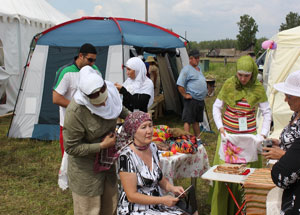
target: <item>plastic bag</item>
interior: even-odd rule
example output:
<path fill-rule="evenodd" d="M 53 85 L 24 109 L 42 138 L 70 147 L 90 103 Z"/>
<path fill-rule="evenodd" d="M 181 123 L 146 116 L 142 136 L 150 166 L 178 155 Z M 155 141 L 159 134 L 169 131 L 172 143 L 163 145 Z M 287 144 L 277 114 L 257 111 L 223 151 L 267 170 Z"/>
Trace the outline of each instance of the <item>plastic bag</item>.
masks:
<path fill-rule="evenodd" d="M 67 172 L 68 164 L 68 155 L 65 151 L 62 159 L 61 165 L 58 176 L 58 183 L 59 187 L 63 190 L 66 190 L 68 187 L 68 176 Z"/>

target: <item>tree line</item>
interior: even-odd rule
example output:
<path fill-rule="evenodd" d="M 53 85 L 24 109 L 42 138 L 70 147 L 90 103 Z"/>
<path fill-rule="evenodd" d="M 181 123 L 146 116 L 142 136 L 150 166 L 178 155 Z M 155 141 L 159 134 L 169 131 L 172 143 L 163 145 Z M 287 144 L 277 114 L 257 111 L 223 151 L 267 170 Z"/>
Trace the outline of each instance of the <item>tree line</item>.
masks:
<path fill-rule="evenodd" d="M 227 49 L 234 48 L 238 50 L 247 50 L 252 49 L 256 55 L 261 51 L 261 43 L 268 38 L 264 37 L 256 39 L 256 34 L 258 31 L 258 26 L 255 21 L 253 17 L 252 17 L 247 14 L 240 16 L 240 20 L 237 24 L 239 28 L 239 32 L 236 37 L 238 39 L 227 39 L 208 41 L 203 41 L 199 42 L 191 41 L 189 43 L 189 48 L 204 49 Z M 280 25 L 279 31 L 281 31 L 300 26 L 300 15 L 297 13 L 291 12 L 286 15 L 285 22 Z"/>

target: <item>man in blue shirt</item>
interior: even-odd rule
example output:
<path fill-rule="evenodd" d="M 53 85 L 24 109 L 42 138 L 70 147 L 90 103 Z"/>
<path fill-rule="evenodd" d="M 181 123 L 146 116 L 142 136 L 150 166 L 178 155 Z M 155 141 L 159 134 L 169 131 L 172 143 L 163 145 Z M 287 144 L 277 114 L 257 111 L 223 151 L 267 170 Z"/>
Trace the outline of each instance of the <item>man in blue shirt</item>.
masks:
<path fill-rule="evenodd" d="M 189 132 L 190 128 L 190 124 L 192 124 L 195 137 L 198 137 L 200 133 L 200 129 L 199 122 L 202 122 L 203 120 L 204 100 L 207 94 L 207 87 L 206 80 L 203 74 L 199 65 L 199 58 L 200 54 L 198 50 L 191 50 L 189 53 L 189 64 L 184 67 L 181 71 L 177 83 L 178 89 L 184 99 L 184 107 L 182 115 L 182 119 L 184 123 L 184 130 Z"/>

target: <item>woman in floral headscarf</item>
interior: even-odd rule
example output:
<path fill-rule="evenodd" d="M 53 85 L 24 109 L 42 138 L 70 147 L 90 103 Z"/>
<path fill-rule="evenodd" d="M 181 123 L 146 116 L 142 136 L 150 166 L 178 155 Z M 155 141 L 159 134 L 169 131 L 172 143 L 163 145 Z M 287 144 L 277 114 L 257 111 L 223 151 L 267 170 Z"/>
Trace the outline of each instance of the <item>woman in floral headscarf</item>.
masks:
<path fill-rule="evenodd" d="M 118 215 L 132 214 L 135 215 L 140 214 L 144 215 L 149 214 L 185 214 L 179 208 L 174 207 L 179 199 L 170 195 L 161 196 L 161 189 L 173 193 L 177 195 L 181 194 L 184 190 L 181 186 L 172 186 L 162 174 L 159 164 L 159 159 L 157 147 L 152 141 L 153 132 L 152 121 L 147 113 L 137 111 L 128 115 L 128 116 L 125 120 L 121 133 L 117 135 L 117 144 L 120 142 L 130 144 L 121 153 L 118 159 L 119 173 L 122 186 L 118 204 Z"/>
<path fill-rule="evenodd" d="M 265 91 L 261 83 L 257 79 L 258 69 L 253 59 L 249 56 L 243 56 L 238 59 L 236 64 L 237 68 L 237 74 L 234 76 L 226 80 L 213 106 L 213 115 L 215 123 L 220 133 L 218 138 L 217 147 L 214 159 L 213 165 L 217 165 L 225 162 L 220 159 L 219 152 L 221 141 L 221 134 L 224 138 L 227 133 L 236 134 L 256 134 L 256 109 L 259 107 L 264 118 L 261 133 L 256 135 L 257 139 L 262 141 L 267 135 L 270 129 L 271 117 L 271 112 Z M 215 182 L 210 194 L 212 199 L 211 212 L 212 215 L 222 215 L 235 214 L 238 210 L 234 202 L 230 196 L 224 183 L 220 182 Z M 240 204 L 241 201 L 240 188 L 238 184 L 228 184 Z M 258 161 L 248 163 L 248 167 L 260 168 L 262 165 L 261 155 L 258 155 Z M 222 110 L 225 105 L 226 109 L 222 117 Z"/>
<path fill-rule="evenodd" d="M 146 75 L 147 71 L 144 62 L 138 57 L 134 57 L 129 59 L 126 63 L 126 71 L 128 78 L 123 84 L 123 86 L 116 82 L 115 85 L 119 91 L 123 96 L 123 105 L 131 111 L 139 110 L 147 113 L 149 107 L 153 104 L 154 96 L 154 86 L 152 81 Z"/>

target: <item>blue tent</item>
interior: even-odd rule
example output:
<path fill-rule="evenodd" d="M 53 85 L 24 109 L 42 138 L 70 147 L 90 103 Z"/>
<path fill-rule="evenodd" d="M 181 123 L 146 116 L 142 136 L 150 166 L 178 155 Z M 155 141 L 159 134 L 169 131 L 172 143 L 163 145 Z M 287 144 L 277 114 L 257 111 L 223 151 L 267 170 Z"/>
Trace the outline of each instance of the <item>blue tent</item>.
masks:
<path fill-rule="evenodd" d="M 84 17 L 82 17 L 84 18 L 74 20 L 58 25 L 43 32 L 41 37 L 36 44 L 43 45 L 66 47 L 75 47 L 88 41 L 95 46 L 106 46 L 123 44 L 124 45 L 129 45 L 146 48 L 154 48 L 169 49 L 186 47 L 184 43 L 176 33 L 156 25 L 138 20 L 122 18 Z"/>
<path fill-rule="evenodd" d="M 96 62 L 95 63 L 99 68 L 103 76 L 106 80 L 122 83 L 126 78 L 125 72 L 121 69 L 125 61 L 137 53 L 141 53 L 146 52 L 155 54 L 168 61 L 164 66 L 171 69 L 162 72 L 165 77 L 162 84 L 175 89 L 171 91 L 164 89 L 166 101 L 171 104 L 165 105 L 171 109 L 180 106 L 180 101 L 175 82 L 178 75 L 178 64 L 175 53 L 180 51 L 181 64 L 188 64 L 185 43 L 179 35 L 171 31 L 156 25 L 138 20 L 124 18 L 84 17 L 83 18 L 72 20 L 53 27 L 39 34 L 34 38 L 18 96 L 11 125 L 8 134 L 9 137 L 23 138 L 33 138 L 45 140 L 55 140 L 59 139 L 59 110 L 58 106 L 52 103 L 52 89 L 56 71 L 62 66 L 71 62 L 78 53 L 80 46 L 85 43 L 92 43 L 96 48 L 98 53 Z"/>

